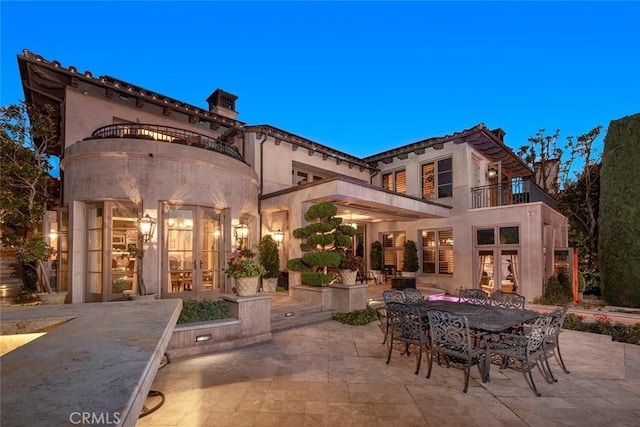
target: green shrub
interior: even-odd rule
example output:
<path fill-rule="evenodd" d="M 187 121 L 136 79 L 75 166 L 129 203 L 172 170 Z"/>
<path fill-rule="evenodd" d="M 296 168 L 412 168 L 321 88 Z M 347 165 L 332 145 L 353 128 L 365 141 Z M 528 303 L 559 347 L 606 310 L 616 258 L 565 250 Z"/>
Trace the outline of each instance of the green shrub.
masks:
<path fill-rule="evenodd" d="M 224 319 L 230 317 L 230 312 L 226 301 L 222 300 L 203 300 L 199 301 L 193 300 L 188 300 L 183 303 L 183 307 L 177 323 L 179 324 Z"/>
<path fill-rule="evenodd" d="M 266 271 L 262 278 L 278 278 L 281 274 L 279 270 L 280 264 L 278 245 L 271 235 L 264 235 L 258 245 L 259 257 L 260 263 L 265 267 Z"/>
<path fill-rule="evenodd" d="M 378 315 L 376 310 L 370 307 L 360 310 L 355 310 L 351 312 L 347 313 L 335 313 L 331 318 L 344 324 L 361 326 L 362 325 L 366 325 L 374 321 L 378 321 Z"/>
<path fill-rule="evenodd" d="M 611 121 L 604 140 L 604 148 L 602 158 L 599 221 L 598 251 L 602 293 L 604 300 L 610 305 L 630 307 L 640 307 L 640 241 L 640 203 L 636 202 L 640 199 L 640 152 L 638 148 L 640 141 L 640 113 Z"/>
<path fill-rule="evenodd" d="M 383 267 L 383 247 L 380 241 L 375 241 L 371 243 L 370 256 L 370 266 L 371 270 L 376 270 L 380 271 Z"/>
<path fill-rule="evenodd" d="M 408 272 L 417 272 L 419 269 L 419 263 L 416 243 L 411 240 L 407 240 L 404 247 L 404 252 L 403 265 L 402 270 Z"/>
<path fill-rule="evenodd" d="M 567 276 L 560 272 L 557 277 L 555 276 L 550 277 L 545 288 L 544 293 L 541 297 L 534 299 L 534 304 L 553 305 L 563 306 L 573 301 L 573 296 L 572 289 Z"/>
<path fill-rule="evenodd" d="M 583 316 L 570 313 L 566 315 L 562 328 L 566 329 L 606 335 L 610 335 L 614 341 L 640 345 L 640 323 L 631 326 L 614 322 L 605 314 L 598 316 L 594 322 L 585 322 Z"/>

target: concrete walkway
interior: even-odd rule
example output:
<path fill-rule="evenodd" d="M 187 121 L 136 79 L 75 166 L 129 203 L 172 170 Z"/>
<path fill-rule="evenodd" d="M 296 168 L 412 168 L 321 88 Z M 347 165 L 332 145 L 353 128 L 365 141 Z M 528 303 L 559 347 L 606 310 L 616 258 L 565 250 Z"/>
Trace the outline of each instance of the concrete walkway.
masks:
<path fill-rule="evenodd" d="M 543 397 L 536 397 L 527 385 L 521 373 L 492 366 L 490 383 L 482 384 L 477 368 L 473 369 L 468 394 L 463 393 L 463 372 L 458 369 L 435 365 L 430 379 L 426 379 L 427 363 L 424 357 L 419 375 L 414 375 L 415 359 L 394 351 L 390 365 L 386 365 L 387 346 L 382 344 L 383 335 L 377 322 L 364 326 L 347 326 L 333 320 L 275 332 L 271 341 L 225 352 L 174 361 L 159 371 L 151 388 L 166 394 L 166 402 L 161 408 L 138 421 L 137 426 L 404 426 L 599 426 L 640 426 L 640 346 L 613 342 L 608 336 L 562 330 L 561 346 L 570 374 L 564 374 L 553 360 L 552 367 L 559 382 L 551 385 L 545 382 L 538 371 L 534 371 L 534 378 Z"/>

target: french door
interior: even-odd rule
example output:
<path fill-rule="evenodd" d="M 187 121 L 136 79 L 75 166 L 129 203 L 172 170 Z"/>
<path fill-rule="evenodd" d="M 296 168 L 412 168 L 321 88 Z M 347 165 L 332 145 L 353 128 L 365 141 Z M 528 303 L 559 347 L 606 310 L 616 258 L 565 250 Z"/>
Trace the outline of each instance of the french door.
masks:
<path fill-rule="evenodd" d="M 138 246 L 139 233 L 138 228 L 138 208 L 135 204 L 127 202 L 109 201 L 105 202 L 88 204 L 86 213 L 87 223 L 87 242 L 85 296 L 85 302 L 93 302 L 123 300 L 125 291 L 137 292 L 137 258 L 129 256 L 129 250 Z"/>
<path fill-rule="evenodd" d="M 194 206 L 175 206 L 165 205 L 164 226 L 166 239 L 163 295 L 170 297 L 180 297 L 190 299 L 212 298 L 216 297 L 224 283 L 222 256 L 223 236 L 221 213 L 213 209 Z"/>

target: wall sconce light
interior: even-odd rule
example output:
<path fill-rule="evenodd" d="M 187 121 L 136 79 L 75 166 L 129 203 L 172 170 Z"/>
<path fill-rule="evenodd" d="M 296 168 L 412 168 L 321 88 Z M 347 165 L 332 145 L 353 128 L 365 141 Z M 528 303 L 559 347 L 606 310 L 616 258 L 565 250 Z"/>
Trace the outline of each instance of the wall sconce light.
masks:
<path fill-rule="evenodd" d="M 241 223 L 234 227 L 235 236 L 236 240 L 241 249 L 242 248 L 243 248 L 248 237 L 249 233 L 249 227 L 248 225 L 241 222 Z"/>
<path fill-rule="evenodd" d="M 276 242 L 278 246 L 283 242 L 284 238 L 284 234 L 280 229 L 276 232 L 272 233 L 272 237 L 275 242 Z"/>
<path fill-rule="evenodd" d="M 156 220 L 154 219 L 147 213 L 146 215 L 138 220 L 139 229 L 142 236 L 144 244 L 145 243 L 149 242 L 152 237 L 154 233 L 156 224 Z"/>
<path fill-rule="evenodd" d="M 494 169 L 490 169 L 488 172 L 488 177 L 491 178 L 495 177 L 497 175 L 497 171 Z"/>

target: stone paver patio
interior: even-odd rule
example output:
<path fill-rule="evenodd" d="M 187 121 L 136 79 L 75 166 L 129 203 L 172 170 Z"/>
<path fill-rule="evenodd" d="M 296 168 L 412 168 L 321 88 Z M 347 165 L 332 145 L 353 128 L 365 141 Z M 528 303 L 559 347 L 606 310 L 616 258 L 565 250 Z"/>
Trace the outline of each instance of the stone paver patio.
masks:
<path fill-rule="evenodd" d="M 563 373 L 555 361 L 550 361 L 559 383 L 547 384 L 536 369 L 533 377 L 543 397 L 536 397 L 527 385 L 521 373 L 492 366 L 490 383 L 482 384 L 477 368 L 473 369 L 468 394 L 463 393 L 463 371 L 435 365 L 430 379 L 426 379 L 427 361 L 425 356 L 418 376 L 414 375 L 415 359 L 394 351 L 390 365 L 385 364 L 387 346 L 381 344 L 383 336 L 377 322 L 364 326 L 349 326 L 333 321 L 274 332 L 272 341 L 224 352 L 174 361 L 158 372 L 152 388 L 166 394 L 166 402 L 161 408 L 138 421 L 137 426 L 437 426 L 640 426 L 640 346 L 613 342 L 609 336 L 562 330 L 561 347 L 570 374 Z"/>

